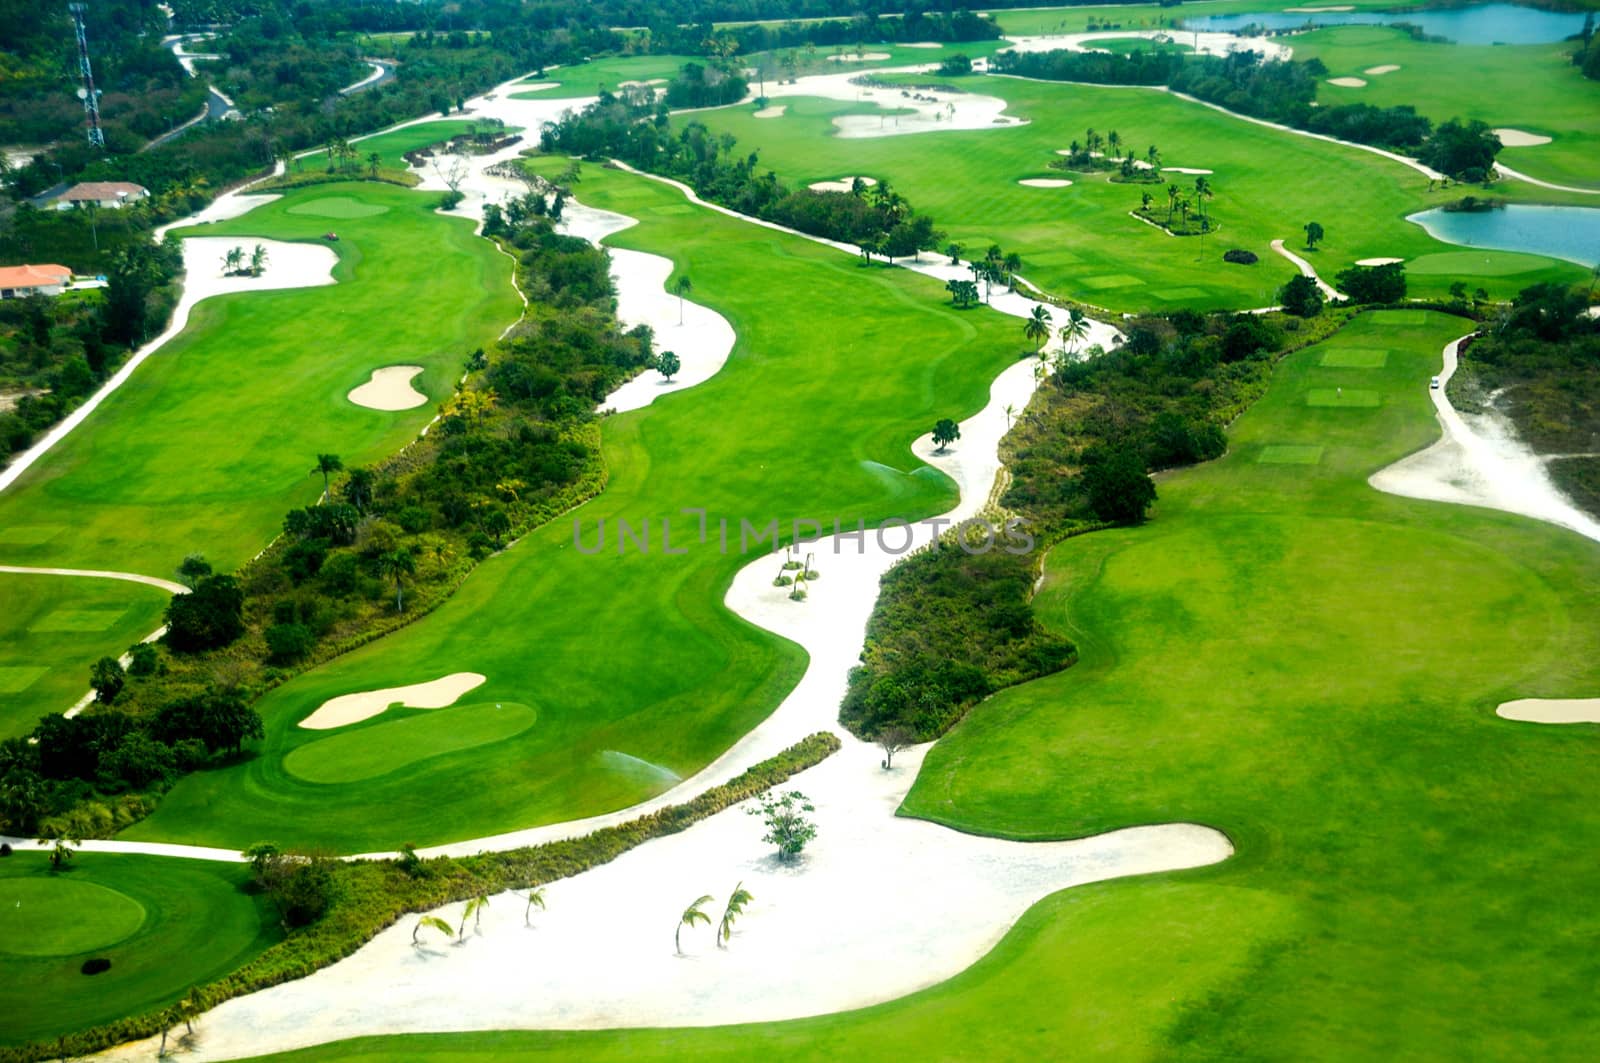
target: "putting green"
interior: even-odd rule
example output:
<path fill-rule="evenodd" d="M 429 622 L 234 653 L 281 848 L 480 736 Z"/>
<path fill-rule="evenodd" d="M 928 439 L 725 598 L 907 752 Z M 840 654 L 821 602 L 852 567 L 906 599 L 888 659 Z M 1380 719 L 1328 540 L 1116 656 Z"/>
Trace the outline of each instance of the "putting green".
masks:
<path fill-rule="evenodd" d="M 1380 406 L 1381 398 L 1377 392 L 1369 390 L 1346 388 L 1317 388 L 1308 391 L 1305 399 L 1306 405 L 1317 407 L 1372 408 Z"/>
<path fill-rule="evenodd" d="M 1453 278 L 1513 276 L 1534 271 L 1539 267 L 1529 256 L 1493 250 L 1474 251 L 1442 252 L 1423 255 L 1406 263 L 1406 269 L 1409 274 L 1424 275 L 1449 275 Z"/>
<path fill-rule="evenodd" d="M 1269 444 L 1262 448 L 1256 460 L 1262 464 L 1314 465 L 1321 461 L 1323 448 L 1319 445 Z"/>
<path fill-rule="evenodd" d="M 112 888 L 74 879 L 69 872 L 49 878 L 0 878 L 0 952 L 37 957 L 51 956 L 66 957 L 108 948 L 138 931 L 147 916 L 140 902 Z"/>
<path fill-rule="evenodd" d="M 532 727 L 538 715 L 531 707 L 519 703 L 506 702 L 462 705 L 434 710 L 412 710 L 420 714 L 348 731 L 296 748 L 284 758 L 283 770 L 307 782 L 328 784 L 362 781 L 398 771 L 433 757 L 485 745 L 515 736 Z"/>
<path fill-rule="evenodd" d="M 126 609 L 57 609 L 28 628 L 34 632 L 99 632 L 107 630 L 125 613 Z"/>
<path fill-rule="evenodd" d="M 1327 368 L 1346 368 L 1369 369 L 1382 368 L 1387 364 L 1388 353 L 1385 349 L 1367 348 L 1331 348 L 1324 353 L 1319 364 Z"/>
<path fill-rule="evenodd" d="M 315 199 L 288 207 L 286 213 L 294 215 L 303 215 L 334 218 L 357 218 L 374 216 L 386 213 L 390 210 L 389 206 L 366 202 L 347 196 L 330 196 Z"/>

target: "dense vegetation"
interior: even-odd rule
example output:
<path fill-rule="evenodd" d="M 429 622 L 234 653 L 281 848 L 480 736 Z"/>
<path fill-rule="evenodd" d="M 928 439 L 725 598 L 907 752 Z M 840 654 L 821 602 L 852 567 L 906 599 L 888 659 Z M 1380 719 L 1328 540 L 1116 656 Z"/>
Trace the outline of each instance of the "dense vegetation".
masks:
<path fill-rule="evenodd" d="M 137 649 L 127 675 L 109 658 L 95 667 L 98 709 L 75 719 L 46 716 L 35 733 L 40 744 L 12 743 L 0 768 L 0 817 L 14 829 L 89 834 L 120 828 L 148 811 L 151 800 L 187 770 L 239 756 L 243 739 L 261 736 L 261 724 L 249 703 L 290 675 L 403 625 L 445 599 L 480 559 L 599 490 L 605 480 L 593 411 L 601 398 L 648 363 L 653 351 L 649 331 L 619 332 L 605 253 L 581 239 L 556 234 L 542 195 L 532 194 L 494 215 L 489 230 L 518 258 L 518 273 L 530 300 L 526 316 L 493 351 L 474 354 L 469 378 L 443 406 L 436 426 L 400 454 L 372 468 L 344 469 L 335 455 L 317 455 L 312 473 L 327 477 L 332 488 L 320 504 L 288 513 L 283 535 L 236 576 L 213 574 L 202 558 L 190 557 L 180 569 L 194 591 L 172 599 L 165 645 Z"/>
<path fill-rule="evenodd" d="M 533 888 L 605 864 L 646 841 L 675 834 L 710 816 L 761 793 L 825 759 L 840 748 L 838 737 L 822 731 L 751 767 L 732 781 L 710 788 L 686 802 L 578 838 L 462 858 L 421 859 L 411 849 L 395 860 L 338 861 L 319 853 L 303 853 L 265 841 L 246 850 L 256 873 L 256 886 L 273 899 L 287 936 L 220 981 L 193 988 L 184 1004 L 20 1048 L 0 1048 L 0 1061 L 35 1061 L 93 1052 L 127 1041 L 153 1036 L 232 997 L 306 976 L 349 955 L 405 915 L 512 890 Z"/>
<path fill-rule="evenodd" d="M 1500 144 L 1484 123 L 1452 120 L 1436 128 L 1410 106 L 1377 107 L 1361 103 L 1324 107 L 1316 106 L 1317 84 L 1329 72 L 1320 59 L 1266 62 L 1259 53 L 1241 52 L 1222 57 L 1139 50 L 1129 55 L 1062 51 L 1045 52 L 1001 52 L 991 61 L 994 71 L 1044 79 L 1118 85 L 1163 85 L 1235 112 L 1342 139 L 1418 155 L 1424 163 L 1452 177 L 1471 182 L 1485 181 Z"/>
<path fill-rule="evenodd" d="M 1542 455 L 1560 456 L 1547 465 L 1551 477 L 1580 507 L 1600 516 L 1600 396 L 1600 321 L 1586 314 L 1588 299 L 1582 290 L 1544 283 L 1524 290 L 1462 353 L 1460 368 L 1450 384 L 1451 396 L 1465 410 L 1488 404 L 1508 414 L 1522 439 Z"/>

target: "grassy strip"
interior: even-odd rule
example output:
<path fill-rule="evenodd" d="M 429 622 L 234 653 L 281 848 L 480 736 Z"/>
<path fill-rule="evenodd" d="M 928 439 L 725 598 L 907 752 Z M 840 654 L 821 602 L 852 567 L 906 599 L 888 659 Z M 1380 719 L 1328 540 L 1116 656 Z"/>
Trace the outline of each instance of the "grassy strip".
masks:
<path fill-rule="evenodd" d="M 335 867 L 335 901 L 325 917 L 308 928 L 291 934 L 230 975 L 190 992 L 189 1002 L 205 1011 L 231 998 L 304 977 L 349 955 L 406 914 L 428 911 L 445 904 L 514 889 L 523 889 L 581 873 L 609 862 L 642 843 L 681 832 L 696 823 L 760 793 L 821 762 L 841 747 L 837 736 L 819 731 L 730 781 L 706 791 L 691 800 L 582 837 L 501 852 L 407 864 L 401 860 L 353 861 Z M 124 1042 L 157 1035 L 178 1021 L 168 1008 L 95 1027 L 56 1040 L 0 1050 L 0 1063 L 35 1061 L 99 1051 Z"/>

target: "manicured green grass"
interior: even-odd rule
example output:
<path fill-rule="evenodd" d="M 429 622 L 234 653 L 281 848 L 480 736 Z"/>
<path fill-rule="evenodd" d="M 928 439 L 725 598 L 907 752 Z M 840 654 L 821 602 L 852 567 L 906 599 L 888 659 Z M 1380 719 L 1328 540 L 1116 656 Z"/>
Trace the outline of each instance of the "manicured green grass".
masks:
<path fill-rule="evenodd" d="M 192 985 L 213 979 L 255 956 L 280 936 L 266 900 L 243 891 L 250 875 L 247 866 L 157 857 L 77 853 L 68 871 L 52 875 L 45 852 L 21 852 L 0 861 L 0 1045 L 50 1037 L 177 1001 Z M 89 977 L 79 971 L 84 959 L 101 956 L 113 962 L 109 971 Z"/>
<path fill-rule="evenodd" d="M 1507 127 L 1552 137 L 1552 144 L 1504 149 L 1499 158 L 1515 169 L 1540 179 L 1600 189 L 1600 82 L 1585 78 L 1570 60 L 1573 43 L 1487 47 L 1415 41 L 1398 29 L 1374 26 L 1346 26 L 1295 36 L 1290 42 L 1296 58 L 1319 58 L 1329 67 L 1329 76 L 1356 76 L 1368 82 L 1361 88 L 1319 85 L 1318 100 L 1325 106 L 1362 102 L 1385 107 L 1408 104 L 1437 123 L 1456 117 L 1483 120 L 1493 127 Z M 1365 70 L 1390 63 L 1401 69 L 1380 75 L 1366 75 Z"/>
<path fill-rule="evenodd" d="M 1376 348 L 1351 348 L 1329 347 L 1323 355 L 1319 365 L 1329 368 L 1379 369 L 1387 365 L 1388 354 L 1387 350 Z"/>
<path fill-rule="evenodd" d="M 906 270 L 863 266 L 855 256 L 696 207 L 663 215 L 657 208 L 686 206 L 681 192 L 644 178 L 585 165 L 576 193 L 583 202 L 642 219 L 611 242 L 668 255 L 693 279 L 694 295 L 730 318 L 739 340 L 727 366 L 710 382 L 605 422 L 603 444 L 611 480 L 602 495 L 482 565 L 448 603 L 404 630 L 284 684 L 260 702 L 268 735 L 250 763 L 186 777 L 128 837 L 241 845 L 273 837 L 349 851 L 439 842 L 602 812 L 640 801 L 708 762 L 767 715 L 798 679 L 802 652 L 731 615 L 721 603 L 728 582 L 742 562 L 772 547 L 739 542 L 740 524 L 812 518 L 825 524 L 933 515 L 954 503 L 954 484 L 912 457 L 908 445 L 942 416 L 961 417 L 983 406 L 993 376 L 1029 349 L 1016 321 L 985 310 L 955 311 L 939 283 Z M 325 699 L 354 691 L 399 685 L 464 670 L 488 676 L 473 700 L 537 705 L 538 723 L 513 737 L 416 761 L 406 769 L 334 787 L 306 783 L 284 767 L 294 750 L 329 738 L 296 725 Z M 617 521 L 651 522 L 652 554 L 617 553 Z M 589 557 L 574 548 L 574 519 L 590 549 L 605 519 L 606 549 Z M 705 508 L 710 524 L 704 546 L 685 507 Z M 672 522 L 674 556 L 662 553 L 662 519 Z M 730 521 L 727 556 L 720 554 L 717 520 Z M 825 556 L 812 601 L 829 594 Z M 439 727 L 449 728 L 450 709 L 438 711 Z M 632 756 L 666 770 L 641 771 Z"/>
<path fill-rule="evenodd" d="M 157 588 L 121 581 L 39 575 L 0 574 L 0 739 L 25 734 L 35 726 L 42 715 L 63 712 L 88 690 L 90 666 L 102 656 L 118 656 L 158 627 L 169 596 Z"/>
<path fill-rule="evenodd" d="M 528 91 L 512 92 L 512 98 L 519 99 L 573 98 L 596 96 L 602 88 L 617 93 L 625 81 L 648 82 L 657 78 L 670 80 L 677 75 L 684 64 L 689 62 L 706 63 L 704 57 L 673 55 L 648 55 L 601 59 L 568 67 L 550 69 L 543 78 L 527 77 L 520 83 L 528 86 Z M 541 84 L 554 86 L 535 90 Z"/>
<path fill-rule="evenodd" d="M 1161 6 L 1154 4 L 1141 4 L 1027 8 L 993 11 L 992 14 L 1007 35 L 1056 35 L 1085 32 L 1091 20 L 1103 27 L 1108 23 L 1132 30 L 1171 29 L 1189 18 L 1231 14 L 1276 11 L 1298 6 L 1323 6 L 1319 4 L 1297 4 L 1284 0 L 1274 3 L 1257 0 L 1208 0 L 1201 6 Z M 1408 5 L 1390 0 L 1343 0 L 1338 6 L 1391 10 Z"/>
<path fill-rule="evenodd" d="M 411 772 L 419 761 L 513 737 L 533 726 L 538 714 L 530 707 L 513 702 L 454 706 L 443 710 L 419 710 L 416 715 L 396 719 L 393 712 L 382 714 L 372 726 L 340 730 L 332 736 L 298 747 L 284 759 L 283 769 L 295 777 L 312 783 L 336 783 L 355 782 L 396 772 Z"/>
<path fill-rule="evenodd" d="M 385 210 L 382 214 L 337 219 L 335 286 L 213 297 L 195 307 L 188 327 L 0 498 L 0 525 L 69 528 L 53 535 L 0 540 L 0 560 L 19 564 L 109 568 L 167 576 L 186 553 L 200 550 L 222 570 L 248 559 L 275 534 L 286 510 L 315 500 L 322 481 L 307 474 L 318 452 L 339 453 L 348 466 L 370 462 L 400 449 L 433 414 L 430 406 L 393 414 L 354 406 L 345 396 L 377 367 L 403 360 L 426 368 L 414 385 L 437 400 L 448 393 L 468 352 L 491 341 L 519 313 L 508 260 L 489 243 L 474 236 L 469 222 L 432 213 L 438 195 L 365 181 L 300 188 L 235 220 L 200 227 L 191 234 L 257 236 L 318 242 L 331 225 L 328 217 L 294 212 L 298 206 L 336 200 Z"/>
<path fill-rule="evenodd" d="M 1045 623 L 1072 634 L 1084 656 L 1074 669 L 995 695 L 933 749 L 903 810 L 965 830 L 1029 839 L 1079 836 L 1127 825 L 1188 819 L 1225 830 L 1238 848 L 1233 859 L 1203 870 L 1066 890 L 1036 905 L 989 955 L 948 983 L 877 1008 L 792 1022 L 716 1029 L 471 1034 L 362 1040 L 290 1054 L 289 1059 L 852 1059 L 881 1058 L 886 1046 L 909 1059 L 1591 1059 L 1600 1026 L 1593 1004 L 1596 870 L 1589 842 L 1600 828 L 1600 779 L 1592 769 L 1597 728 L 1514 724 L 1494 716 L 1493 705 L 1512 696 L 1586 696 L 1600 688 L 1600 545 L 1508 514 L 1394 498 L 1366 486 L 1369 473 L 1438 436 L 1426 390 L 1443 344 L 1467 330 L 1466 322 L 1432 313 L 1396 326 L 1367 314 L 1327 343 L 1289 356 L 1267 396 L 1233 426 L 1225 459 L 1163 478 L 1150 524 L 1074 538 L 1054 549 L 1037 607 Z M 1306 408 L 1305 394 L 1359 376 L 1384 402 L 1362 411 Z M 1381 346 L 1391 352 L 1382 368 L 1324 369 L 1325 353 Z M 1260 454 L 1288 439 L 1323 450 L 1320 464 L 1259 464 Z"/>
<path fill-rule="evenodd" d="M 762 163 L 796 186 L 845 173 L 883 178 L 970 251 L 996 243 L 1022 254 L 1025 278 L 1050 291 L 1116 310 L 1269 306 L 1294 269 L 1269 246 L 1276 237 L 1296 249 L 1304 223 L 1319 219 L 1330 238 L 1307 257 L 1327 280 L 1360 259 L 1389 256 L 1409 258 L 1456 251 L 1405 220 L 1406 215 L 1460 195 L 1457 189 L 1430 192 L 1419 173 L 1373 154 L 1274 130 L 1157 91 L 1031 82 L 1010 78 L 956 79 L 964 90 L 1006 98 L 1009 113 L 1029 120 L 1024 126 L 861 139 L 838 139 L 832 119 L 861 104 L 806 98 L 788 99 L 788 112 L 778 119 L 755 119 L 746 107 L 697 114 L 715 132 L 736 135 L 740 151 L 760 150 Z M 1176 238 L 1131 216 L 1147 189 L 1164 204 L 1165 186 L 1112 183 L 1106 174 L 1070 174 L 1072 187 L 1046 190 L 1018 186 L 1017 179 L 1036 174 L 1091 126 L 1103 134 L 1114 129 L 1141 154 L 1151 143 L 1159 147 L 1163 165 L 1212 169 L 1213 200 L 1206 206 L 1220 228 L 1201 245 L 1197 237 Z M 1472 255 L 1455 260 L 1455 270 L 1411 277 L 1412 294 L 1442 296 L 1456 279 L 1504 298 L 1537 280 L 1578 280 L 1582 270 L 1544 257 L 1496 254 L 1492 275 L 1478 276 Z M 1261 260 L 1250 267 L 1225 263 L 1220 256 L 1229 248 L 1251 249 Z M 1194 176 L 1169 174 L 1183 192 L 1193 193 Z M 876 94 L 894 103 L 894 90 L 877 89 Z M 1054 258 L 1067 249 L 1073 260 Z"/>

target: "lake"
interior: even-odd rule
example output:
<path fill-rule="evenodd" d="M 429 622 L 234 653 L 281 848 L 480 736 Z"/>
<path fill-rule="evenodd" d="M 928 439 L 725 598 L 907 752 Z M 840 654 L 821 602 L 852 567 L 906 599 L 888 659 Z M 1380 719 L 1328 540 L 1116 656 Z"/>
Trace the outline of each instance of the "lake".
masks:
<path fill-rule="evenodd" d="M 1582 12 L 1554 12 L 1507 3 L 1492 3 L 1468 7 L 1430 10 L 1291 13 L 1282 11 L 1184 18 L 1184 29 L 1234 32 L 1250 24 L 1269 29 L 1294 29 L 1312 22 L 1320 26 L 1355 24 L 1390 24 L 1403 22 L 1419 26 L 1430 36 L 1440 36 L 1454 42 L 1471 45 L 1551 43 L 1579 34 L 1585 20 Z"/>
<path fill-rule="evenodd" d="M 1513 205 L 1485 212 L 1447 212 L 1437 208 L 1409 216 L 1408 220 L 1420 225 L 1437 239 L 1457 245 L 1533 253 L 1570 261 L 1592 268 L 1600 261 L 1600 208 L 1526 205 Z"/>

